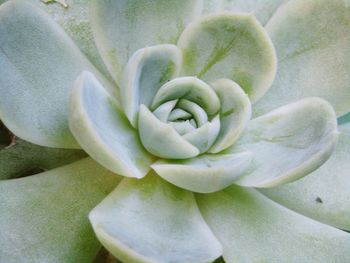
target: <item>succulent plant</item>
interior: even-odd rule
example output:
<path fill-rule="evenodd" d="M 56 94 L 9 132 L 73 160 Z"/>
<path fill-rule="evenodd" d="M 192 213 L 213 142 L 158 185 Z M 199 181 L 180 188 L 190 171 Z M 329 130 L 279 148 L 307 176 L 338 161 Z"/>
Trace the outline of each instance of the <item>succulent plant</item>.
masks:
<path fill-rule="evenodd" d="M 347 173 L 350 167 L 350 87 L 350 21 L 347 1 L 313 0 L 212 1 L 206 0 L 91 0 L 54 1 L 11 0 L 0 2 L 0 118 L 4 125 L 0 133 L 0 262 L 93 262 L 102 244 L 116 258 L 124 262 L 211 262 L 218 259 L 227 262 L 350 262 L 350 183 Z"/>

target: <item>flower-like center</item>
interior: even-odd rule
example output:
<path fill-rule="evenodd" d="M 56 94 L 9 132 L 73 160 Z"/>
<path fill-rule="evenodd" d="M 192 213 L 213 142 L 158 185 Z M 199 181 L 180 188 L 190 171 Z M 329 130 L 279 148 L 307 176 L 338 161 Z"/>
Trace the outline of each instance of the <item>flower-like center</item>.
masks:
<path fill-rule="evenodd" d="M 151 153 L 161 158 L 180 159 L 194 157 L 209 150 L 215 141 L 220 131 L 220 120 L 219 116 L 220 104 L 220 99 L 214 90 L 206 83 L 195 77 L 183 77 L 176 78 L 164 84 L 157 92 L 149 109 L 144 106 L 141 107 L 139 117 L 139 131 L 141 140 L 146 149 Z"/>

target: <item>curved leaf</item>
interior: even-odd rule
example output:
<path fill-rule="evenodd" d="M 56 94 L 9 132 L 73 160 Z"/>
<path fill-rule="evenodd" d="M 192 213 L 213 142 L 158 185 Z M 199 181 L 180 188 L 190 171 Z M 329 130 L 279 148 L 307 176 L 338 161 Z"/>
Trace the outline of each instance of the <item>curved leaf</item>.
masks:
<path fill-rule="evenodd" d="M 92 261 L 100 248 L 100 244 L 96 239 L 88 221 L 88 212 L 110 192 L 117 184 L 120 178 L 106 170 L 89 158 L 70 165 L 29 177 L 4 181 L 0 182 L 0 261 L 9 263 L 28 262 L 32 263 L 39 262 L 60 262 L 71 263 Z"/>
<path fill-rule="evenodd" d="M 224 11 L 236 12 L 241 13 L 251 13 L 264 25 L 270 18 L 281 4 L 289 0 L 214 0 L 216 1 L 210 0 L 204 0 L 203 12 L 207 14 L 212 13 L 216 13 Z"/>
<path fill-rule="evenodd" d="M 349 86 L 350 78 L 349 72 L 350 68 L 350 12 L 348 4 L 342 0 L 329 1 L 325 0 L 293 0 L 280 7 L 267 25 L 266 28 L 276 48 L 278 59 L 278 70 L 274 84 L 266 95 L 254 108 L 255 115 L 260 115 L 280 106 L 299 99 L 312 96 L 322 97 L 330 102 L 335 109 L 338 117 L 350 111 L 350 90 Z"/>
<path fill-rule="evenodd" d="M 339 140 L 334 152 L 328 161 L 316 171 L 302 179 L 287 185 L 269 189 L 262 190 L 263 193 L 275 201 L 297 212 L 305 215 L 314 219 L 334 226 L 343 229 L 350 230 L 350 176 L 349 172 L 350 168 L 350 123 L 339 126 L 340 133 Z"/>
<path fill-rule="evenodd" d="M 221 126 L 219 135 L 214 144 L 210 149 L 210 152 L 215 153 L 219 152 L 229 147 L 236 141 L 243 131 L 248 123 L 251 117 L 251 105 L 250 101 L 248 97 L 240 87 L 239 85 L 232 81 L 227 79 L 221 79 L 216 81 L 211 85 L 217 93 L 221 103 L 220 114 L 220 120 Z"/>
<path fill-rule="evenodd" d="M 186 99 L 180 99 L 180 100 L 177 105 L 177 109 L 181 109 L 189 113 L 193 118 L 196 123 L 196 126 L 199 127 L 207 123 L 208 121 L 208 116 L 206 111 L 196 103 Z M 200 91 L 199 89 L 198 95 L 201 92 L 203 96 L 204 91 Z M 193 97 L 201 98 L 197 95 L 196 94 Z M 209 104 L 209 99 L 208 102 Z"/>
<path fill-rule="evenodd" d="M 151 153 L 158 157 L 174 159 L 181 159 L 190 158 L 195 156 L 199 154 L 199 150 L 194 146 L 188 142 L 178 134 L 176 130 L 169 124 L 161 122 L 157 117 L 152 114 L 146 106 L 142 105 L 141 104 L 139 114 L 139 121 L 138 125 L 140 138 L 144 147 Z"/>
<path fill-rule="evenodd" d="M 14 0 L 2 4 L 0 10 L 0 118 L 9 129 L 18 136 L 28 141 L 44 146 L 64 148 L 79 148 L 68 128 L 67 111 L 69 94 L 75 80 L 82 70 L 90 70 L 96 73 L 101 81 L 105 81 L 66 34 L 45 12 L 25 1 Z"/>
<path fill-rule="evenodd" d="M 76 82 L 71 98 L 69 120 L 69 124 L 73 134 L 84 150 L 93 158 L 108 169 L 124 176 L 141 178 L 150 170 L 149 165 L 155 160 L 145 150 L 139 140 L 138 133 L 133 129 L 124 115 L 118 107 L 115 101 L 104 89 L 91 72 L 83 72 Z"/>
<path fill-rule="evenodd" d="M 154 116 L 156 116 L 159 120 L 163 122 L 167 122 L 168 121 L 171 114 L 178 101 L 179 100 L 173 100 L 166 102 L 161 105 L 156 109 L 153 112 Z"/>
<path fill-rule="evenodd" d="M 137 0 L 120 0 L 116 1 L 100 0 L 93 0 L 91 8 L 91 21 L 96 43 L 99 51 L 107 67 L 115 80 L 119 83 L 121 79 L 122 71 L 128 60 L 135 51 L 143 47 L 161 44 L 175 44 L 178 37 L 184 29 L 186 25 L 199 16 L 201 9 L 201 1 L 197 0 L 178 0 L 174 1 L 154 0 L 143 1 Z"/>
<path fill-rule="evenodd" d="M 295 263 L 305 262 L 312 263 L 341 263 L 350 261 L 350 234 L 315 221 L 295 213 L 275 203 L 253 189 L 248 189 L 232 186 L 222 191 L 208 195 L 200 195 L 197 199 L 201 211 L 206 221 L 223 246 L 223 256 L 226 262 L 238 262 L 242 263 L 261 262 L 278 263 L 282 262 Z"/>
<path fill-rule="evenodd" d="M 147 47 L 136 51 L 127 63 L 123 80 L 120 85 L 121 91 L 121 102 L 125 113 L 132 125 L 136 128 L 137 122 L 137 116 L 140 104 L 150 107 L 154 97 L 160 87 L 165 83 L 177 75 L 180 69 L 182 57 L 181 52 L 175 45 L 158 45 L 157 46 Z"/>
<path fill-rule="evenodd" d="M 220 129 L 220 120 L 218 116 L 217 116 L 210 121 L 204 124 L 200 127 L 196 129 L 194 129 L 188 132 L 182 136 L 185 140 L 189 142 L 193 145 L 202 153 L 206 152 L 212 145 L 217 137 L 219 133 Z M 193 127 L 191 124 L 190 125 Z"/>
<path fill-rule="evenodd" d="M 188 26 L 181 36 L 178 42 L 178 46 L 182 49 L 183 55 L 183 74 L 195 76 L 206 81 L 213 81 L 220 78 L 226 78 L 231 79 L 238 83 L 249 96 L 253 102 L 257 101 L 267 90 L 270 86 L 275 75 L 276 67 L 276 58 L 274 49 L 271 41 L 265 30 L 257 20 L 251 14 L 237 14 L 228 12 L 215 15 L 206 16 Z"/>
<path fill-rule="evenodd" d="M 189 76 L 191 77 L 184 77 L 176 78 L 166 83 L 159 89 L 154 98 L 151 107 L 153 110 L 159 106 L 163 103 L 170 100 L 179 99 L 186 99 L 197 104 L 203 108 L 208 115 L 213 115 L 217 113 L 220 107 L 220 102 L 218 97 L 212 88 L 207 84 L 201 80 L 196 77 Z"/>
<path fill-rule="evenodd" d="M 308 174 L 323 164 L 330 156 L 336 144 L 338 136 L 336 117 L 333 109 L 329 103 L 319 98 L 308 98 L 297 102 L 286 105 L 258 118 L 251 120 L 244 134 L 227 152 L 234 152 L 251 151 L 254 155 L 251 168 L 246 175 L 240 178 L 236 183 L 243 186 L 264 187 L 270 187 L 296 180 Z"/>
<path fill-rule="evenodd" d="M 167 183 L 153 173 L 141 180 L 129 179 L 124 180 L 109 196 L 90 213 L 90 219 L 99 240 L 113 255 L 126 262 L 210 262 L 221 255 L 221 247 L 202 218 L 192 193 L 177 188 Z"/>
<path fill-rule="evenodd" d="M 57 1 L 38 0 L 27 0 L 41 8 L 48 13 L 49 13 L 53 20 L 61 26 L 64 30 L 72 39 L 76 43 L 79 48 L 92 63 L 107 77 L 111 79 L 110 75 L 99 54 L 95 43 L 90 23 L 89 22 L 89 8 L 91 0 L 66 0 L 68 7 L 65 7 Z M 49 3 L 44 3 L 46 1 Z"/>
<path fill-rule="evenodd" d="M 157 172 L 160 177 L 177 186 L 194 192 L 207 193 L 218 191 L 230 185 L 246 171 L 252 159 L 252 154 L 248 152 L 243 153 L 233 154 L 204 155 L 191 159 L 181 161 L 171 160 L 160 160 L 150 166 Z"/>

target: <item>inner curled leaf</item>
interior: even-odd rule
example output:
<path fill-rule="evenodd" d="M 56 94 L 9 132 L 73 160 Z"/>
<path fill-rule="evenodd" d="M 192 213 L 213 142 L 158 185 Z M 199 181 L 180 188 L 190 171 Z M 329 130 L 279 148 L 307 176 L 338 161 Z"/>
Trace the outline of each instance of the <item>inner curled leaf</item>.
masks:
<path fill-rule="evenodd" d="M 212 145 L 215 141 L 220 131 L 220 118 L 216 115 L 220 109 L 220 101 L 215 91 L 209 85 L 195 77 L 183 77 L 176 78 L 164 84 L 156 93 L 150 109 L 143 105 L 139 115 L 139 132 L 142 143 L 149 152 L 159 157 L 173 159 L 182 159 L 194 157 L 201 153 L 206 152 Z"/>

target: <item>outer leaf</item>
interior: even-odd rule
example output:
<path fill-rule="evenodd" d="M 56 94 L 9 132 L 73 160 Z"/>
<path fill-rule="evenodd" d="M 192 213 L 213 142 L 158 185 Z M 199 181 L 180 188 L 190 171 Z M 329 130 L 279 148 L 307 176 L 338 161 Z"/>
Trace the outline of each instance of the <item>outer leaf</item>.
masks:
<path fill-rule="evenodd" d="M 159 160 L 151 166 L 162 178 L 182 188 L 195 192 L 208 193 L 218 191 L 230 185 L 247 170 L 252 159 L 252 154 L 248 152 L 235 154 L 202 155 L 192 159 L 182 161 L 166 160 Z"/>
<path fill-rule="evenodd" d="M 92 159 L 86 159 L 76 163 L 34 176 L 0 182 L 0 261 L 10 263 L 26 262 L 30 263 L 43 262 L 63 262 L 67 263 L 86 262 L 92 262 L 101 246 L 95 238 L 87 218 L 88 211 L 94 206 L 107 194 L 113 189 L 119 180 L 118 176 L 109 172 L 98 165 Z"/>
<path fill-rule="evenodd" d="M 175 129 L 170 125 L 162 122 L 155 116 L 151 113 L 145 105 L 141 105 L 139 114 L 139 121 L 138 125 L 140 138 L 144 147 L 151 153 L 159 157 L 165 158 L 176 159 L 184 159 L 193 157 L 199 155 L 199 150 L 194 146 L 179 135 Z"/>
<path fill-rule="evenodd" d="M 332 152 L 336 143 L 338 135 L 336 117 L 333 109 L 329 103 L 319 98 L 308 98 L 285 106 L 277 109 L 250 122 L 247 129 L 244 134 L 232 147 L 228 149 L 228 152 L 240 152 L 248 150 L 253 152 L 254 157 L 250 171 L 244 176 L 239 179 L 236 183 L 243 186 L 268 187 L 279 185 L 296 180 L 308 174 L 319 167 L 328 159 Z"/>
<path fill-rule="evenodd" d="M 264 24 L 267 22 L 281 4 L 289 0 L 214 0 L 216 1 L 210 0 L 204 0 L 204 5 L 203 9 L 204 13 L 211 13 L 215 12 L 216 13 L 224 11 L 250 13 L 254 14 L 261 23 Z"/>
<path fill-rule="evenodd" d="M 16 143 L 12 145 L 12 144 L 0 150 L 0 180 L 19 177 L 34 170 L 32 169 L 48 170 L 76 161 L 86 156 L 86 153 L 80 150 L 57 149 L 44 147 L 32 144 L 17 138 L 16 139 Z"/>
<path fill-rule="evenodd" d="M 126 179 L 100 204 L 90 213 L 90 219 L 98 238 L 105 247 L 114 255 L 125 262 L 210 262 L 221 255 L 221 246 L 207 226 L 202 218 L 192 193 L 177 188 L 167 183 L 155 175 L 151 174 L 142 180 Z"/>
<path fill-rule="evenodd" d="M 265 195 L 289 208 L 307 216 L 342 229 L 350 230 L 350 176 L 349 172 L 350 168 L 350 123 L 339 126 L 340 132 L 339 141 L 334 152 L 329 160 L 320 168 L 311 174 L 300 180 L 284 186 L 262 190 Z"/>
<path fill-rule="evenodd" d="M 64 30 L 72 39 L 76 43 L 79 48 L 86 56 L 105 76 L 110 78 L 109 73 L 102 60 L 97 50 L 93 36 L 92 30 L 89 21 L 89 10 L 90 0 L 67 0 L 68 7 L 66 8 L 59 4 L 58 1 L 45 4 L 45 0 L 28 0 L 32 3 L 40 7 L 48 13 Z"/>
<path fill-rule="evenodd" d="M 350 68 L 350 18 L 349 7 L 346 1 L 340 0 L 329 1 L 325 0 L 312 0 L 308 1 L 298 0 L 292 0 L 280 8 L 270 20 L 266 27 L 276 48 L 279 64 L 275 82 L 264 98 L 254 107 L 255 113 L 259 115 L 285 104 L 305 97 L 314 96 L 322 97 L 330 102 L 335 109 L 338 116 L 350 111 L 350 90 L 349 86 L 350 78 L 349 72 Z"/>
<path fill-rule="evenodd" d="M 69 122 L 72 132 L 83 148 L 93 158 L 108 169 L 124 176 L 141 178 L 150 170 L 149 165 L 155 160 L 145 150 L 141 144 L 137 133 L 130 125 L 128 121 L 116 104 L 115 100 L 107 93 L 91 72 L 83 72 L 76 82 L 71 98 L 70 109 Z"/>
<path fill-rule="evenodd" d="M 137 50 L 144 47 L 160 44 L 175 44 L 178 37 L 184 29 L 186 25 L 199 16 L 201 9 L 201 0 L 178 0 L 174 1 L 158 0 L 150 0 L 146 1 L 136 0 L 121 0 L 117 1 L 99 0 L 93 0 L 91 10 L 91 22 L 97 46 L 100 53 L 107 67 L 117 82 L 120 82 L 123 68 L 133 53 Z"/>
<path fill-rule="evenodd" d="M 232 81 L 227 79 L 220 79 L 211 84 L 218 95 L 221 103 L 220 114 L 220 119 L 221 127 L 219 135 L 213 146 L 211 147 L 210 152 L 215 153 L 227 148 L 233 144 L 238 138 L 242 133 L 251 117 L 251 105 L 250 101 L 248 97 L 240 87 L 239 85 Z"/>
<path fill-rule="evenodd" d="M 235 186 L 210 195 L 202 195 L 198 197 L 199 205 L 205 219 L 215 234 L 223 245 L 223 256 L 226 262 L 237 262 L 244 263 L 261 262 L 278 263 L 282 262 L 295 263 L 305 262 L 312 263 L 341 263 L 350 261 L 350 235 L 340 230 L 317 222 L 293 212 L 275 203 L 254 190 L 249 190 Z"/>
<path fill-rule="evenodd" d="M 136 128 L 137 122 L 137 116 L 140 104 L 144 104 L 148 107 L 150 106 L 156 93 L 161 86 L 178 74 L 181 66 L 182 56 L 181 52 L 175 45 L 158 45 L 156 46 L 143 48 L 135 52 L 128 62 L 124 74 L 124 78 L 121 84 L 121 101 L 124 111 L 132 125 Z"/>
<path fill-rule="evenodd" d="M 18 136 L 31 142 L 44 146 L 70 148 L 79 148 L 68 128 L 67 113 L 67 108 L 69 93 L 76 77 L 82 70 L 86 69 L 96 72 L 93 66 L 86 59 L 68 36 L 52 20 L 49 15 L 25 1 L 13 0 L 0 6 L 0 85 L 0 118 L 10 130 Z"/>
<path fill-rule="evenodd" d="M 238 83 L 249 96 L 253 102 L 257 101 L 267 90 L 270 86 L 274 77 L 276 69 L 276 59 L 274 49 L 270 39 L 262 26 L 252 15 L 247 14 L 222 13 L 217 15 L 206 16 L 188 26 L 179 39 L 178 44 L 183 52 L 183 74 L 196 76 L 206 81 L 213 81 L 219 78 L 226 78 L 231 79 Z"/>

